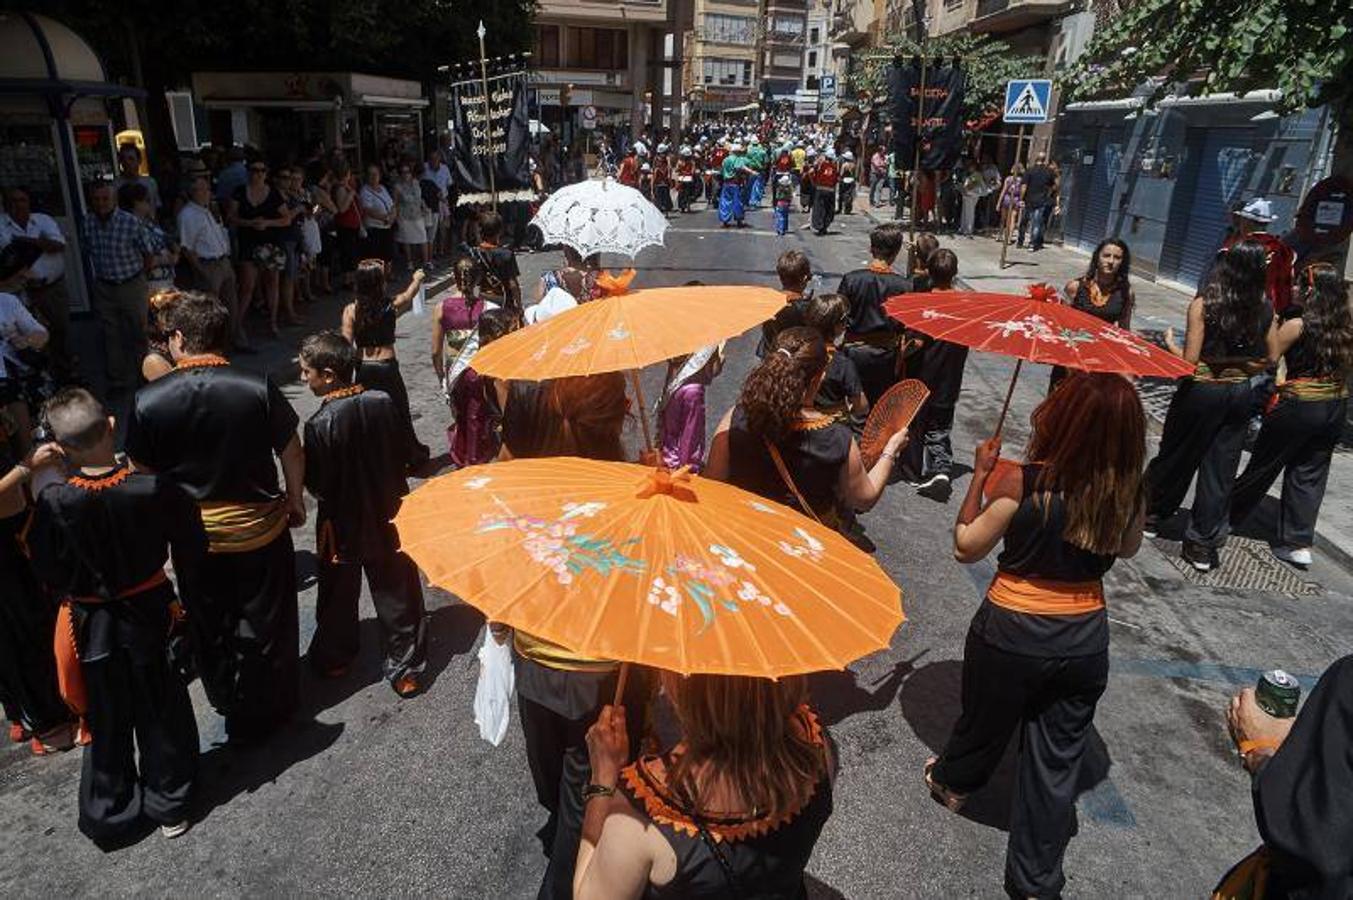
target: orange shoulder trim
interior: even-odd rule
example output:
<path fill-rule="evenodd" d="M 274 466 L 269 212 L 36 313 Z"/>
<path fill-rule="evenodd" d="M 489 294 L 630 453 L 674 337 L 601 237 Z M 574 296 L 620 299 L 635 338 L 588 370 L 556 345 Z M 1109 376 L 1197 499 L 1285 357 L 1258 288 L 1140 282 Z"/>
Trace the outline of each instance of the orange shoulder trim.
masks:
<path fill-rule="evenodd" d="M 131 469 L 125 466 L 106 475 L 95 478 L 91 478 L 78 475 L 68 478 L 68 484 L 74 487 L 91 492 L 99 492 L 123 483 L 131 476 Z"/>

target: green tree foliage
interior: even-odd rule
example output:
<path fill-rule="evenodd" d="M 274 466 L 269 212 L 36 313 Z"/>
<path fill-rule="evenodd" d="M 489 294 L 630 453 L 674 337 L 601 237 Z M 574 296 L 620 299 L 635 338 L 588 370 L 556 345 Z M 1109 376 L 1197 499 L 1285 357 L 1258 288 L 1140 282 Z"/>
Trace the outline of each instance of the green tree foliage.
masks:
<path fill-rule="evenodd" d="M 1015 56 L 1009 46 L 986 36 L 961 33 L 927 40 L 924 47 L 926 59 L 961 57 L 966 73 L 966 86 L 964 100 L 964 117 L 970 121 L 1003 107 L 1006 82 L 1011 79 L 1037 77 L 1044 71 L 1045 63 L 1042 58 L 1033 56 Z M 851 88 L 857 92 L 866 91 L 881 102 L 887 95 L 887 68 L 895 57 L 909 58 L 922 55 L 922 48 L 910 37 L 895 35 L 881 49 L 853 56 L 849 77 Z"/>
<path fill-rule="evenodd" d="M 1353 90 L 1353 3 L 1343 0 L 1138 0 L 1102 23 L 1085 54 L 1066 74 L 1062 85 L 1076 99 L 1124 95 L 1154 77 L 1158 95 L 1168 90 L 1171 83 L 1201 78 L 1203 91 L 1214 92 L 1276 88 L 1282 92 L 1280 108 L 1285 111 L 1347 98 Z"/>

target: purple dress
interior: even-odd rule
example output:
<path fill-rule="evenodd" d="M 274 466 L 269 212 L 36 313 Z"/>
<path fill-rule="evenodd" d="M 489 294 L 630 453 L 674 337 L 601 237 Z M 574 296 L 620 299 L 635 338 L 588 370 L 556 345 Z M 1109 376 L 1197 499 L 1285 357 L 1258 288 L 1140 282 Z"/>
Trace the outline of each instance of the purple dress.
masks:
<path fill-rule="evenodd" d="M 676 389 L 664 404 L 661 428 L 661 454 L 663 465 L 672 470 L 688 465 L 692 471 L 697 473 L 701 470 L 705 454 L 705 383 L 687 382 Z"/>
<path fill-rule="evenodd" d="M 484 392 L 488 382 L 471 368 L 467 368 L 456 380 L 450 391 L 450 400 L 455 422 L 446 430 L 451 460 L 458 468 L 488 462 L 496 455 L 496 448 L 485 400 Z M 463 297 L 448 297 L 442 302 L 440 319 L 449 349 L 455 355 L 459 354 L 474 330 L 484 309 L 484 301 L 479 299 L 467 304 Z"/>

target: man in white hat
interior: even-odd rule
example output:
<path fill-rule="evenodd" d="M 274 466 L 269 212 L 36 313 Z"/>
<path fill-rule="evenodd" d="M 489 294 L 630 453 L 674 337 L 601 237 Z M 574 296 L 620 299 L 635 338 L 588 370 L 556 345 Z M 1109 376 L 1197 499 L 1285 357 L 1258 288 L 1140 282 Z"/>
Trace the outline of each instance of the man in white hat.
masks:
<path fill-rule="evenodd" d="M 1276 219 L 1271 202 L 1263 197 L 1255 197 L 1231 213 L 1231 226 L 1217 254 L 1244 240 L 1254 241 L 1264 245 L 1268 255 L 1268 267 L 1266 281 L 1266 293 L 1275 313 L 1280 313 L 1292 303 L 1295 258 L 1295 253 L 1280 237 L 1267 233 L 1267 227 Z M 1199 290 L 1211 279 L 1211 264 L 1199 283 Z"/>
<path fill-rule="evenodd" d="M 746 155 L 749 167 L 756 173 L 751 177 L 749 186 L 745 194 L 747 205 L 752 208 L 758 208 L 761 204 L 764 196 L 766 167 L 768 162 L 768 152 L 754 133 L 750 138 Z"/>
<path fill-rule="evenodd" d="M 808 177 L 811 181 L 812 189 L 812 215 L 811 219 L 813 230 L 820 236 L 826 234 L 835 215 L 836 197 L 839 179 L 839 170 L 834 149 L 828 148 L 811 170 Z"/>
<path fill-rule="evenodd" d="M 849 149 L 841 153 L 838 195 L 838 209 L 841 214 L 848 215 L 853 214 L 853 205 L 856 189 L 856 167 L 854 155 Z"/>
<path fill-rule="evenodd" d="M 745 180 L 754 174 L 747 161 L 741 144 L 735 142 L 729 149 L 729 153 L 722 163 L 722 185 L 719 201 L 719 218 L 722 226 L 726 228 L 735 225 L 740 228 L 745 226 L 745 209 L 742 192 Z"/>

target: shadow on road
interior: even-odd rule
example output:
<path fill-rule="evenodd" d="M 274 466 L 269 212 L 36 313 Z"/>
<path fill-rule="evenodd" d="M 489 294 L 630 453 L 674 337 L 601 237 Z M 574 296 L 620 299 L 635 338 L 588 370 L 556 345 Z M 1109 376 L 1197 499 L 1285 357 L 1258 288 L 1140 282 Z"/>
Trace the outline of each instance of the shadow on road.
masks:
<path fill-rule="evenodd" d="M 813 708 L 824 726 L 834 726 L 861 712 L 883 712 L 892 705 L 903 682 L 915 669 L 915 662 L 928 651 L 924 650 L 910 659 L 900 661 L 890 670 L 871 684 L 862 685 L 857 674 L 850 670 L 811 673 L 807 678 Z"/>
<path fill-rule="evenodd" d="M 943 749 L 959 716 L 961 703 L 962 661 L 946 660 L 919 667 L 903 683 L 899 698 L 903 715 L 917 737 L 936 754 Z M 1009 745 L 987 784 L 971 794 L 959 815 L 974 822 L 1004 831 L 1009 829 L 1011 805 L 1014 793 L 1019 730 L 1015 730 Z M 1077 783 L 1077 796 L 1092 789 L 1108 778 L 1111 762 L 1107 747 L 1096 729 L 1092 726 Z M 1078 830 L 1077 823 L 1072 830 L 1073 836 Z"/>
<path fill-rule="evenodd" d="M 804 880 L 806 889 L 806 897 L 810 900 L 846 900 L 845 895 L 838 890 L 820 881 L 811 875 L 805 874 Z"/>

